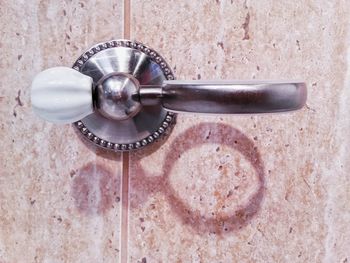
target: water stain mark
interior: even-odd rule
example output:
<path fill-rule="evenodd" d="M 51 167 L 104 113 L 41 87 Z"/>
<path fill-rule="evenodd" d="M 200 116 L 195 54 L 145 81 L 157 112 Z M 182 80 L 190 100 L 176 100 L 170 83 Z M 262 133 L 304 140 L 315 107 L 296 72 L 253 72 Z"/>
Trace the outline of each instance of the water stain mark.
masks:
<path fill-rule="evenodd" d="M 88 215 L 103 214 L 114 207 L 114 206 L 120 199 L 119 195 L 120 193 L 120 177 L 116 174 L 108 170 L 107 168 L 100 164 L 93 163 L 89 163 L 78 170 L 74 176 L 72 185 L 71 194 L 74 200 L 75 206 L 80 213 Z"/>
<path fill-rule="evenodd" d="M 250 139 L 238 130 L 226 124 L 212 123 L 202 123 L 188 129 L 177 137 L 171 145 L 163 163 L 162 172 L 161 176 L 150 176 L 145 173 L 140 162 L 141 158 L 135 163 L 135 176 L 131 182 L 133 189 L 138 192 L 139 198 L 134 198 L 131 202 L 131 208 L 137 208 L 147 200 L 147 195 L 157 192 L 161 192 L 166 198 L 172 211 L 179 219 L 183 224 L 188 225 L 198 233 L 214 233 L 219 235 L 243 228 L 256 216 L 260 208 L 263 199 L 265 188 L 265 181 L 264 166 L 260 155 L 254 141 Z M 237 204 L 238 208 L 234 211 L 220 211 L 213 213 L 209 216 L 204 215 L 201 211 L 192 209 L 189 204 L 186 198 L 181 198 L 171 184 L 169 178 L 175 162 L 179 159 L 182 154 L 190 149 L 208 143 L 213 143 L 223 145 L 232 148 L 241 153 L 246 160 L 251 164 L 255 171 L 255 175 L 258 180 L 256 190 L 249 198 L 249 201 L 241 204 Z M 233 194 L 232 190 L 219 199 L 220 205 Z M 209 131 L 215 135 L 208 138 L 205 136 L 200 136 L 201 131 Z M 153 204 L 154 210 L 157 204 Z M 144 155 L 148 156 L 146 150 Z M 236 185 L 234 189 L 238 189 Z M 151 204 L 150 209 L 153 209 Z M 221 136 L 216 135 L 221 134 Z"/>

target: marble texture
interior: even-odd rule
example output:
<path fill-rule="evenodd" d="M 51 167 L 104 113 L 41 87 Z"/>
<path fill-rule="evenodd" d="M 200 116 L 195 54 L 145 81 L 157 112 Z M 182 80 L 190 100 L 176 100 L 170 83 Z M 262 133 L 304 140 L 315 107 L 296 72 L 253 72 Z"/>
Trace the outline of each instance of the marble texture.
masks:
<path fill-rule="evenodd" d="M 226 0 L 208 1 L 149 1 L 131 0 L 131 37 L 151 46 L 162 54 L 173 68 L 178 79 L 304 79 L 308 84 L 309 97 L 306 108 L 297 112 L 279 114 L 224 116 L 181 114 L 173 131 L 165 143 L 130 154 L 130 169 L 129 262 L 348 262 L 350 258 L 350 209 L 349 156 L 346 151 L 350 146 L 348 134 L 350 124 L 348 100 L 350 95 L 349 68 L 349 23 L 350 7 L 347 1 L 312 0 L 308 1 L 230 1 Z"/>
<path fill-rule="evenodd" d="M 71 125 L 54 125 L 40 119 L 34 115 L 31 109 L 29 88 L 34 75 L 46 68 L 60 65 L 69 66 L 86 48 L 95 43 L 109 39 L 122 37 L 122 3 L 118 1 L 30 1 L 1 2 L 0 10 L 1 31 L 0 48 L 0 67 L 1 71 L 0 84 L 0 134 L 1 140 L 0 163 L 0 263 L 21 262 L 118 262 L 120 251 L 120 189 L 121 159 L 119 154 L 108 154 L 92 147 L 82 141 Z"/>
<path fill-rule="evenodd" d="M 349 180 L 350 158 L 346 151 L 350 145 L 348 134 L 350 123 L 348 102 L 350 98 L 349 3 L 345 0 L 273 1 L 269 0 L 253 1 L 206 0 L 202 1 L 148 1 L 132 0 L 119 1 L 41 1 L 32 0 L 1 3 L 0 10 L 1 31 L 0 48 L 0 134 L 1 140 L 0 163 L 0 262 L 243 262 L 350 262 L 350 185 Z M 72 64 L 75 58 L 94 43 L 129 35 L 130 28 L 131 37 L 151 46 L 161 53 L 173 68 L 178 79 L 305 79 L 309 89 L 308 105 L 301 111 L 282 114 L 248 115 L 235 116 L 180 114 L 172 133 L 163 141 L 130 155 L 130 160 L 123 165 L 121 156 L 99 150 L 81 140 L 71 125 L 58 126 L 41 120 L 30 109 L 29 88 L 35 74 L 48 67 Z M 131 19 L 122 12 L 124 4 L 131 13 Z M 120 198 L 129 194 L 122 207 Z"/>

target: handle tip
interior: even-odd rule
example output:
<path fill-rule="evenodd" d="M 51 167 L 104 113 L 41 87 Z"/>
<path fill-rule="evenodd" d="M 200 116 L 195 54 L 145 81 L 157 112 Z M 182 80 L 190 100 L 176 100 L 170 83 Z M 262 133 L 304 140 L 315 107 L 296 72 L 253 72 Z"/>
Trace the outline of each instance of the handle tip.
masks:
<path fill-rule="evenodd" d="M 77 121 L 93 112 L 92 85 L 92 78 L 89 77 L 71 68 L 65 67 L 53 67 L 39 73 L 34 79 L 31 86 L 31 102 L 33 110 L 39 117 L 50 122 L 63 124 Z"/>

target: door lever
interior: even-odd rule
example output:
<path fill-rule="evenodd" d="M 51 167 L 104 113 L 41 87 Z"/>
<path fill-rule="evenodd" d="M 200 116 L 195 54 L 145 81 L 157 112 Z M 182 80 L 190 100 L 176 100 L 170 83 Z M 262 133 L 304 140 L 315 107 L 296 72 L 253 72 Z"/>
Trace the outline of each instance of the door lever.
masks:
<path fill-rule="evenodd" d="M 155 51 L 139 42 L 124 40 L 115 40 L 95 45 L 81 55 L 71 68 L 67 67 L 57 67 L 48 69 L 40 73 L 34 78 L 31 88 L 31 99 L 34 112 L 40 117 L 48 121 L 59 123 L 73 123 L 86 138 L 101 147 L 117 151 L 126 151 L 140 148 L 157 140 L 168 130 L 176 117 L 175 112 L 194 112 L 224 114 L 245 114 L 280 112 L 297 110 L 305 106 L 307 95 L 306 83 L 299 81 L 223 81 L 206 81 L 198 80 L 190 81 L 174 80 L 174 75 L 165 60 Z"/>

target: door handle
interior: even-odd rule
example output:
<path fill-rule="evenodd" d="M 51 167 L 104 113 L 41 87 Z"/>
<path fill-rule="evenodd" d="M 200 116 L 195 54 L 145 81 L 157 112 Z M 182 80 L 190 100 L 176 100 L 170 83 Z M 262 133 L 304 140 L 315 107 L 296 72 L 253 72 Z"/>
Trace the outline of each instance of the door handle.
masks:
<path fill-rule="evenodd" d="M 296 81 L 292 82 L 260 81 L 201 81 L 197 80 L 191 81 L 183 81 L 172 80 L 168 81 L 164 81 L 162 86 L 140 86 L 140 100 L 143 105 L 149 105 L 160 104 L 169 111 L 182 112 L 212 113 L 219 114 L 268 113 L 298 110 L 304 106 L 306 99 L 306 89 L 304 83 Z"/>
<path fill-rule="evenodd" d="M 168 131 L 177 115 L 173 112 L 196 112 L 222 114 L 267 113 L 297 110 L 305 106 L 307 95 L 306 83 L 299 81 L 223 81 L 204 81 L 200 80 L 190 81 L 174 80 L 174 75 L 165 60 L 154 50 L 139 42 L 124 40 L 115 40 L 95 45 L 81 55 L 71 68 L 67 67 L 58 67 L 47 69 L 40 73 L 34 78 L 31 88 L 31 99 L 34 112 L 40 117 L 48 121 L 59 123 L 73 123 L 87 139 L 101 147 L 117 151 L 126 151 L 140 148 L 157 140 Z"/>

